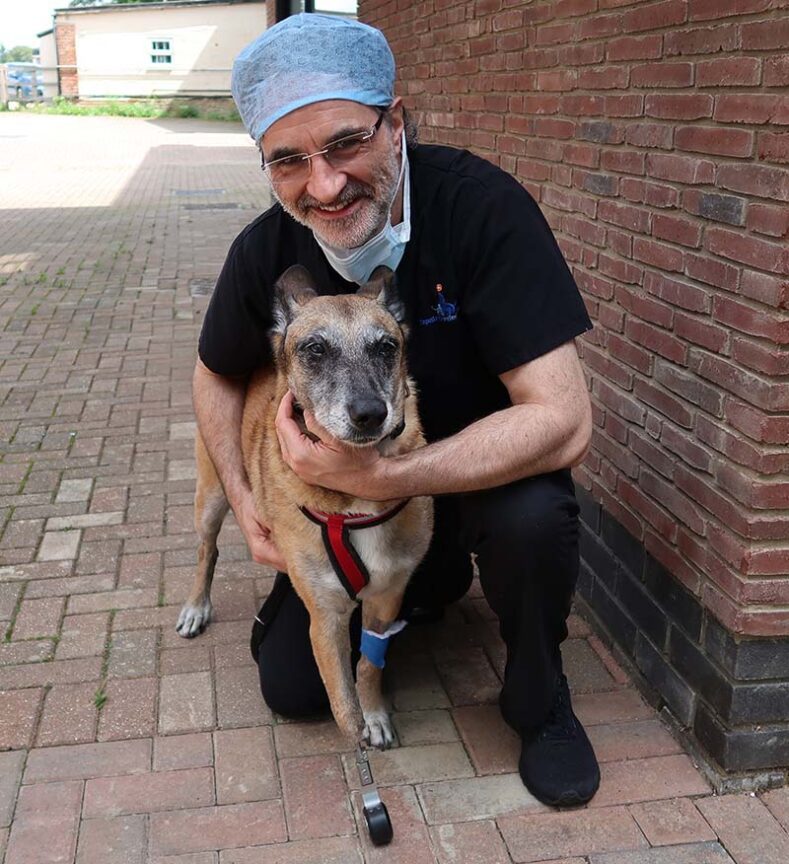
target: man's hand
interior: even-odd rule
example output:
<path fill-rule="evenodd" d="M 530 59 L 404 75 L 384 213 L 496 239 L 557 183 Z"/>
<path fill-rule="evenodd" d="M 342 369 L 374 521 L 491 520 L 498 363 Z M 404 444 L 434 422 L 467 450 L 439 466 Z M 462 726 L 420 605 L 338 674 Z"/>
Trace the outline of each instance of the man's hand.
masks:
<path fill-rule="evenodd" d="M 279 571 L 286 572 L 287 568 L 286 561 L 270 536 L 270 529 L 259 520 L 251 493 L 244 496 L 233 508 L 235 516 L 244 536 L 254 561 L 258 563 L 273 567 Z"/>
<path fill-rule="evenodd" d="M 387 496 L 381 493 L 380 471 L 384 461 L 375 447 L 356 448 L 351 447 L 334 438 L 316 422 L 310 413 L 305 411 L 305 423 L 309 432 L 320 440 L 315 441 L 302 432 L 294 417 L 294 396 L 289 390 L 281 400 L 276 419 L 276 429 L 283 457 L 287 465 L 306 483 L 372 500 L 385 500 Z"/>

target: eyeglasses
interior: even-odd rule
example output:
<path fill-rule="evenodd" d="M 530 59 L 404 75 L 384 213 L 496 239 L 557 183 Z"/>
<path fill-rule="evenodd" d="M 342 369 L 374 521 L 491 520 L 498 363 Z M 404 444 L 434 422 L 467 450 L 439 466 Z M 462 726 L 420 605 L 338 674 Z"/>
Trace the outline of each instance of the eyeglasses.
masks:
<path fill-rule="evenodd" d="M 323 149 L 311 154 L 302 153 L 290 155 L 267 162 L 263 158 L 262 167 L 272 182 L 278 183 L 304 180 L 310 173 L 310 160 L 317 156 L 323 156 L 333 169 L 341 170 L 356 159 L 373 138 L 380 127 L 386 112 L 382 111 L 373 127 L 366 131 L 353 134 L 329 143 Z"/>

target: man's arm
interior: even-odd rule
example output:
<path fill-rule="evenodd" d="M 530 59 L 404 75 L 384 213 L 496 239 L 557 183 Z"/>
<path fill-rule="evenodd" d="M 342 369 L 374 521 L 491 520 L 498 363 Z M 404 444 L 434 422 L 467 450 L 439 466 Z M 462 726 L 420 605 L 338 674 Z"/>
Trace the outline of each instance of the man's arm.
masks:
<path fill-rule="evenodd" d="M 270 538 L 269 529 L 259 521 L 251 489 L 244 467 L 241 446 L 241 426 L 247 381 L 215 374 L 198 359 L 193 378 L 193 403 L 201 435 L 223 486 L 224 490 L 255 561 L 285 570 L 285 561 Z"/>
<path fill-rule="evenodd" d="M 591 410 L 585 381 L 573 341 L 502 375 L 513 405 L 478 421 L 453 436 L 409 453 L 390 458 L 381 457 L 375 452 L 354 450 L 326 437 L 321 429 L 311 429 L 325 440 L 314 442 L 302 434 L 290 415 L 287 400 L 283 401 L 276 424 L 285 460 L 305 482 L 379 501 L 418 495 L 455 493 L 494 487 L 525 477 L 579 464 L 587 451 L 591 434 Z"/>

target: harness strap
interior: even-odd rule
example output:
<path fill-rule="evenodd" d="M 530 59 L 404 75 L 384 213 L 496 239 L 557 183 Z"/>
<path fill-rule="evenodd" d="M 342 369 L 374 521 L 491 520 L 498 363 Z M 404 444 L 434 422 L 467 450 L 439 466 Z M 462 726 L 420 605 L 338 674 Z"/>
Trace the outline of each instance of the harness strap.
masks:
<path fill-rule="evenodd" d="M 410 499 L 405 499 L 390 509 L 380 514 L 349 514 L 315 511 L 303 506 L 299 508 L 306 517 L 321 527 L 323 543 L 332 566 L 341 583 L 351 598 L 355 600 L 360 591 L 369 583 L 370 577 L 366 566 L 350 541 L 349 531 L 364 528 L 377 526 L 396 516 L 406 505 Z"/>

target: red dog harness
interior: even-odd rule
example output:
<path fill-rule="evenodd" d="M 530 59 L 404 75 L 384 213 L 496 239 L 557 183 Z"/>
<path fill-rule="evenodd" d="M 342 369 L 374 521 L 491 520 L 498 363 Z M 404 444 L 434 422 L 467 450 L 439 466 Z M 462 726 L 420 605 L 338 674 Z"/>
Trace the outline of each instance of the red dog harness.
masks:
<path fill-rule="evenodd" d="M 300 507 L 301 512 L 312 521 L 321 526 L 323 543 L 336 575 L 351 598 L 356 600 L 358 594 L 369 582 L 370 578 L 368 570 L 350 541 L 349 531 L 359 529 L 377 526 L 396 516 L 406 505 L 410 499 L 405 499 L 391 509 L 376 515 L 331 513 L 310 510 L 306 507 Z"/>

